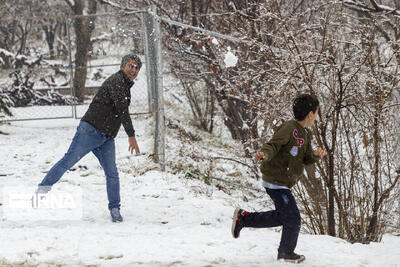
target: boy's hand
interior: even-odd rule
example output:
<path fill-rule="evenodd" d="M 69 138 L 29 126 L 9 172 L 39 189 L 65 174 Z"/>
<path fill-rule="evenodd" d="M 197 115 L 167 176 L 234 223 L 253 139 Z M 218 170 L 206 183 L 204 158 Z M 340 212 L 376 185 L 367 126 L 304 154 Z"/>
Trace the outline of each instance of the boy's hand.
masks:
<path fill-rule="evenodd" d="M 319 146 L 317 149 L 313 151 L 314 155 L 321 158 L 325 157 L 327 154 L 328 153 L 321 148 Z"/>
<path fill-rule="evenodd" d="M 265 159 L 265 154 L 262 152 L 257 152 L 256 151 L 255 156 L 256 161 L 263 160 Z"/>

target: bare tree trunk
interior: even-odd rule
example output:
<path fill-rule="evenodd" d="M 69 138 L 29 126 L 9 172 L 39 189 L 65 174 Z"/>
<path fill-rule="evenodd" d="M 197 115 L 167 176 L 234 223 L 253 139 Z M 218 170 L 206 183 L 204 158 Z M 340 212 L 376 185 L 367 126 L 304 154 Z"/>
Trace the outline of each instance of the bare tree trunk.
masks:
<path fill-rule="evenodd" d="M 333 193 L 334 185 L 334 157 L 333 153 L 330 153 L 329 158 L 329 169 L 328 173 L 329 177 L 328 186 L 328 234 L 331 236 L 336 236 L 335 225 L 335 220 L 334 195 L 334 191 Z"/>
<path fill-rule="evenodd" d="M 374 123 L 374 157 L 375 161 L 374 166 L 374 177 L 373 200 L 373 206 L 372 211 L 373 213 L 369 223 L 366 237 L 368 241 L 373 240 L 374 240 L 377 233 L 378 221 L 378 214 L 379 206 L 378 202 L 379 196 L 379 165 L 380 161 L 379 150 L 379 135 L 378 131 L 379 121 L 378 123 L 379 118 L 377 117 L 380 115 L 375 114 Z"/>
<path fill-rule="evenodd" d="M 23 26 L 20 24 L 17 25 L 17 29 L 18 27 L 20 31 L 20 39 L 19 37 L 20 42 L 20 46 L 18 50 L 18 54 L 25 54 L 26 44 L 29 32 L 31 31 L 32 25 L 32 21 L 28 19 L 24 24 Z"/>
<path fill-rule="evenodd" d="M 45 38 L 49 48 L 49 54 L 51 59 L 54 59 L 55 53 L 54 49 L 54 45 L 57 29 L 59 26 L 60 25 L 59 22 L 52 20 L 47 20 L 45 19 L 43 23 L 44 23 L 42 27 L 43 30 L 45 34 Z"/>
<path fill-rule="evenodd" d="M 90 40 L 92 32 L 95 26 L 95 16 L 89 17 L 79 17 L 75 19 L 74 25 L 76 37 L 75 70 L 73 82 L 73 85 L 78 102 L 84 102 L 85 87 L 87 71 L 87 63 L 89 56 L 89 49 L 91 45 Z M 75 0 L 75 4 L 72 8 L 75 15 L 83 15 L 84 3 L 86 2 L 82 0 Z M 97 4 L 96 0 L 88 0 L 88 14 L 96 14 Z"/>
<path fill-rule="evenodd" d="M 198 26 L 197 14 L 196 3 L 197 2 L 199 2 L 199 0 L 192 0 L 191 3 L 191 8 L 192 24 L 194 26 Z"/>
<path fill-rule="evenodd" d="M 378 213 L 380 209 L 380 203 L 379 199 L 381 195 L 380 190 L 380 166 L 381 162 L 380 151 L 380 144 L 382 141 L 380 134 L 380 124 L 383 104 L 385 103 L 385 98 L 380 88 L 375 88 L 374 105 L 375 110 L 373 120 L 373 134 L 374 168 L 373 176 L 374 180 L 373 195 L 373 200 L 372 215 L 370 219 L 366 235 L 367 241 L 376 241 L 379 233 Z"/>

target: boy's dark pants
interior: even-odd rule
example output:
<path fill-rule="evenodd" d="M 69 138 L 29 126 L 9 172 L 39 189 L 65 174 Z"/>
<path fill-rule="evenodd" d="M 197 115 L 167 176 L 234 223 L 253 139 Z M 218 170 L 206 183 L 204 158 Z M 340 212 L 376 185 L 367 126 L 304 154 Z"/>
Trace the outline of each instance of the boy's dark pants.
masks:
<path fill-rule="evenodd" d="M 282 234 L 279 249 L 278 247 L 278 252 L 288 253 L 293 252 L 296 246 L 301 224 L 301 217 L 295 200 L 290 190 L 286 189 L 270 189 L 266 188 L 267 193 L 272 199 L 275 205 L 275 209 L 267 212 L 255 212 L 246 214 L 243 219 L 245 227 L 260 228 L 266 228 L 270 227 L 283 226 Z"/>

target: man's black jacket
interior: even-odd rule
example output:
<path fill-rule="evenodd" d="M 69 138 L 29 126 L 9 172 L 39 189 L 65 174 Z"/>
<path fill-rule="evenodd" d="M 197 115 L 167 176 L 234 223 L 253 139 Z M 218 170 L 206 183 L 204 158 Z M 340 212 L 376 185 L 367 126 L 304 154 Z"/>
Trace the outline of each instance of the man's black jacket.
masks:
<path fill-rule="evenodd" d="M 130 89 L 133 84 L 122 70 L 112 75 L 104 82 L 95 96 L 87 111 L 81 120 L 88 122 L 90 124 L 103 133 L 113 138 L 115 138 L 122 123 L 126 132 L 129 137 L 135 136 L 135 133 L 129 113 L 129 107 L 131 98 Z"/>

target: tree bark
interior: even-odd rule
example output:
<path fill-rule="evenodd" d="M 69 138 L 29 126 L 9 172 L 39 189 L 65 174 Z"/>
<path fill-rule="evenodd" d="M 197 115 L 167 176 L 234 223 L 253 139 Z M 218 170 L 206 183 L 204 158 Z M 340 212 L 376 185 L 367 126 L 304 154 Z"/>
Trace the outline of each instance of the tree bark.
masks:
<path fill-rule="evenodd" d="M 57 29 L 59 25 L 59 23 L 55 21 L 51 20 L 44 20 L 44 24 L 43 24 L 42 28 L 45 34 L 46 41 L 48 45 L 49 49 L 49 54 L 51 59 L 54 59 L 55 54 L 54 47 L 55 38 Z"/>
<path fill-rule="evenodd" d="M 85 89 L 86 78 L 87 72 L 87 62 L 89 58 L 89 50 L 91 45 L 90 41 L 91 35 L 95 27 L 95 16 L 89 17 L 79 17 L 75 19 L 74 27 L 75 31 L 76 39 L 75 67 L 74 73 L 73 86 L 77 100 L 80 104 L 84 101 Z M 75 4 L 72 8 L 75 15 L 83 15 L 84 3 L 86 1 L 80 0 L 75 0 Z M 96 14 L 97 4 L 96 0 L 88 0 L 88 14 Z"/>

